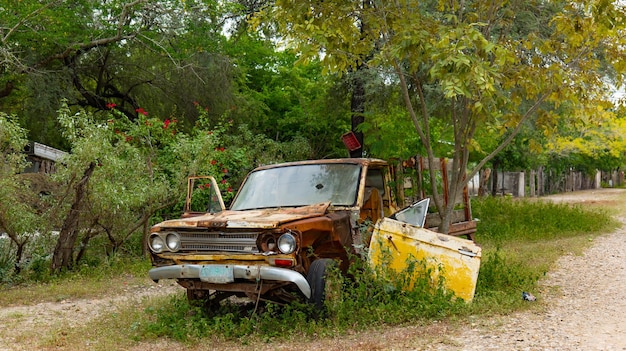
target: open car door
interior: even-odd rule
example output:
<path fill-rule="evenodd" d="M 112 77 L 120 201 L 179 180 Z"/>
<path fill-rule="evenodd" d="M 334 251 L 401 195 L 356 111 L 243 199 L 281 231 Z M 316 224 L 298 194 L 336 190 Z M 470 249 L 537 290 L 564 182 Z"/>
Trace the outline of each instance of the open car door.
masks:
<path fill-rule="evenodd" d="M 465 239 L 455 236 L 443 234 L 423 228 L 429 201 L 423 200 L 399 211 L 390 218 L 384 218 L 376 223 L 372 236 L 369 252 L 369 262 L 378 274 L 387 274 L 393 271 L 400 274 L 408 274 L 414 276 L 420 276 L 423 271 L 430 271 L 430 279 L 436 286 L 440 281 L 446 289 L 452 292 L 458 297 L 468 302 L 472 300 L 474 295 L 480 266 L 481 254 L 481 248 L 471 240 Z M 415 280 L 410 277 L 403 289 L 411 289 Z M 410 269 L 419 270 L 410 272 Z"/>
<path fill-rule="evenodd" d="M 208 213 L 217 213 L 225 210 L 225 206 L 216 180 L 211 176 L 190 176 L 188 179 L 188 188 L 183 217 L 191 217 Z"/>

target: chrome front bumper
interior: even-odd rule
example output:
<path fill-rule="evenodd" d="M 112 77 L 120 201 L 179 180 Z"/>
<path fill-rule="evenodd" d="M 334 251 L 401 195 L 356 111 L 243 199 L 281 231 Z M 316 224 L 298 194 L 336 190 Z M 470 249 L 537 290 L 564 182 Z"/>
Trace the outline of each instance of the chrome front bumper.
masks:
<path fill-rule="evenodd" d="M 269 266 L 212 264 L 207 265 L 189 264 L 187 265 L 176 265 L 153 268 L 149 271 L 149 275 L 152 280 L 156 282 L 162 279 L 199 279 L 204 282 L 222 284 L 232 283 L 236 279 L 288 281 L 294 283 L 308 299 L 311 295 L 311 289 L 305 277 L 301 274 L 295 271 L 288 269 Z"/>

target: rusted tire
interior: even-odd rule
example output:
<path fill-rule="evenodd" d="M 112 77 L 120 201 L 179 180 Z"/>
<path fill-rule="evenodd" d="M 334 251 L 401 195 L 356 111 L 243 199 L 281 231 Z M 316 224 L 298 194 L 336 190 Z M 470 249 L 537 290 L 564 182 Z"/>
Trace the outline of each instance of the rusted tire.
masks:
<path fill-rule="evenodd" d="M 326 297 L 326 277 L 328 268 L 335 266 L 335 261 L 331 259 L 318 259 L 313 261 L 309 269 L 307 276 L 307 280 L 311 289 L 311 296 L 308 301 L 319 311 L 323 311 L 325 306 L 324 305 Z"/>

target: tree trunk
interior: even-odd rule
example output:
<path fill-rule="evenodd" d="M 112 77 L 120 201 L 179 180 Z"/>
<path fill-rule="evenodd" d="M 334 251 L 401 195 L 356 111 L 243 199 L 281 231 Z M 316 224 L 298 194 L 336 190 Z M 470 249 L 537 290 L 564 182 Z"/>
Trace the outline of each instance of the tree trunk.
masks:
<path fill-rule="evenodd" d="M 26 240 L 22 242 L 19 242 L 21 243 L 16 242 L 17 246 L 16 258 L 15 265 L 15 274 L 19 274 L 21 272 L 22 264 L 22 258 L 24 250 L 24 246 L 25 246 L 27 242 Z"/>
<path fill-rule="evenodd" d="M 493 173 L 492 182 L 492 190 L 491 192 L 494 197 L 497 195 L 498 191 L 498 167 L 497 163 L 493 163 L 493 168 L 492 175 Z"/>
<path fill-rule="evenodd" d="M 83 237 L 81 241 L 79 250 L 76 256 L 76 258 L 74 262 L 77 264 L 81 261 L 84 256 L 86 249 L 91 238 L 95 236 L 97 233 L 95 234 L 91 232 L 90 232 Z"/>
<path fill-rule="evenodd" d="M 487 168 L 480 172 L 480 182 L 479 186 L 478 195 L 479 197 L 483 197 L 488 194 L 487 185 L 489 179 L 491 174 L 491 168 Z"/>
<path fill-rule="evenodd" d="M 68 214 L 62 226 L 56 246 L 53 255 L 51 269 L 53 273 L 57 273 L 62 269 L 71 269 L 74 263 L 73 258 L 74 247 L 78 236 L 78 225 L 80 214 L 80 210 L 84 196 L 86 195 L 86 188 L 89 180 L 95 168 L 95 162 L 91 162 L 85 171 L 83 177 L 75 186 L 76 194 L 74 201 Z"/>
<path fill-rule="evenodd" d="M 358 130 L 358 126 L 365 121 L 364 113 L 365 109 L 365 85 L 362 77 L 361 76 L 362 72 L 365 68 L 361 65 L 359 65 L 352 78 L 352 83 L 351 112 L 351 129 L 361 146 L 358 149 L 350 151 L 350 158 L 359 158 L 363 156 L 363 145 L 364 137 L 362 132 Z"/>
<path fill-rule="evenodd" d="M 150 230 L 148 221 L 145 221 L 143 225 L 142 247 L 142 257 L 147 257 L 148 255 L 148 237 Z"/>

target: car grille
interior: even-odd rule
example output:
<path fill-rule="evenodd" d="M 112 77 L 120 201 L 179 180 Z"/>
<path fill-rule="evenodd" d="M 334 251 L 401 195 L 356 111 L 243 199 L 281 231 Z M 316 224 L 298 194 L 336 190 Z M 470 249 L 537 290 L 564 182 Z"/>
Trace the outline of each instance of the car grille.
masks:
<path fill-rule="evenodd" d="M 207 231 L 189 232 L 177 231 L 181 239 L 181 251 L 226 251 L 252 253 L 258 253 L 259 251 L 256 242 L 259 232 L 243 232 L 231 233 L 219 231 Z"/>

